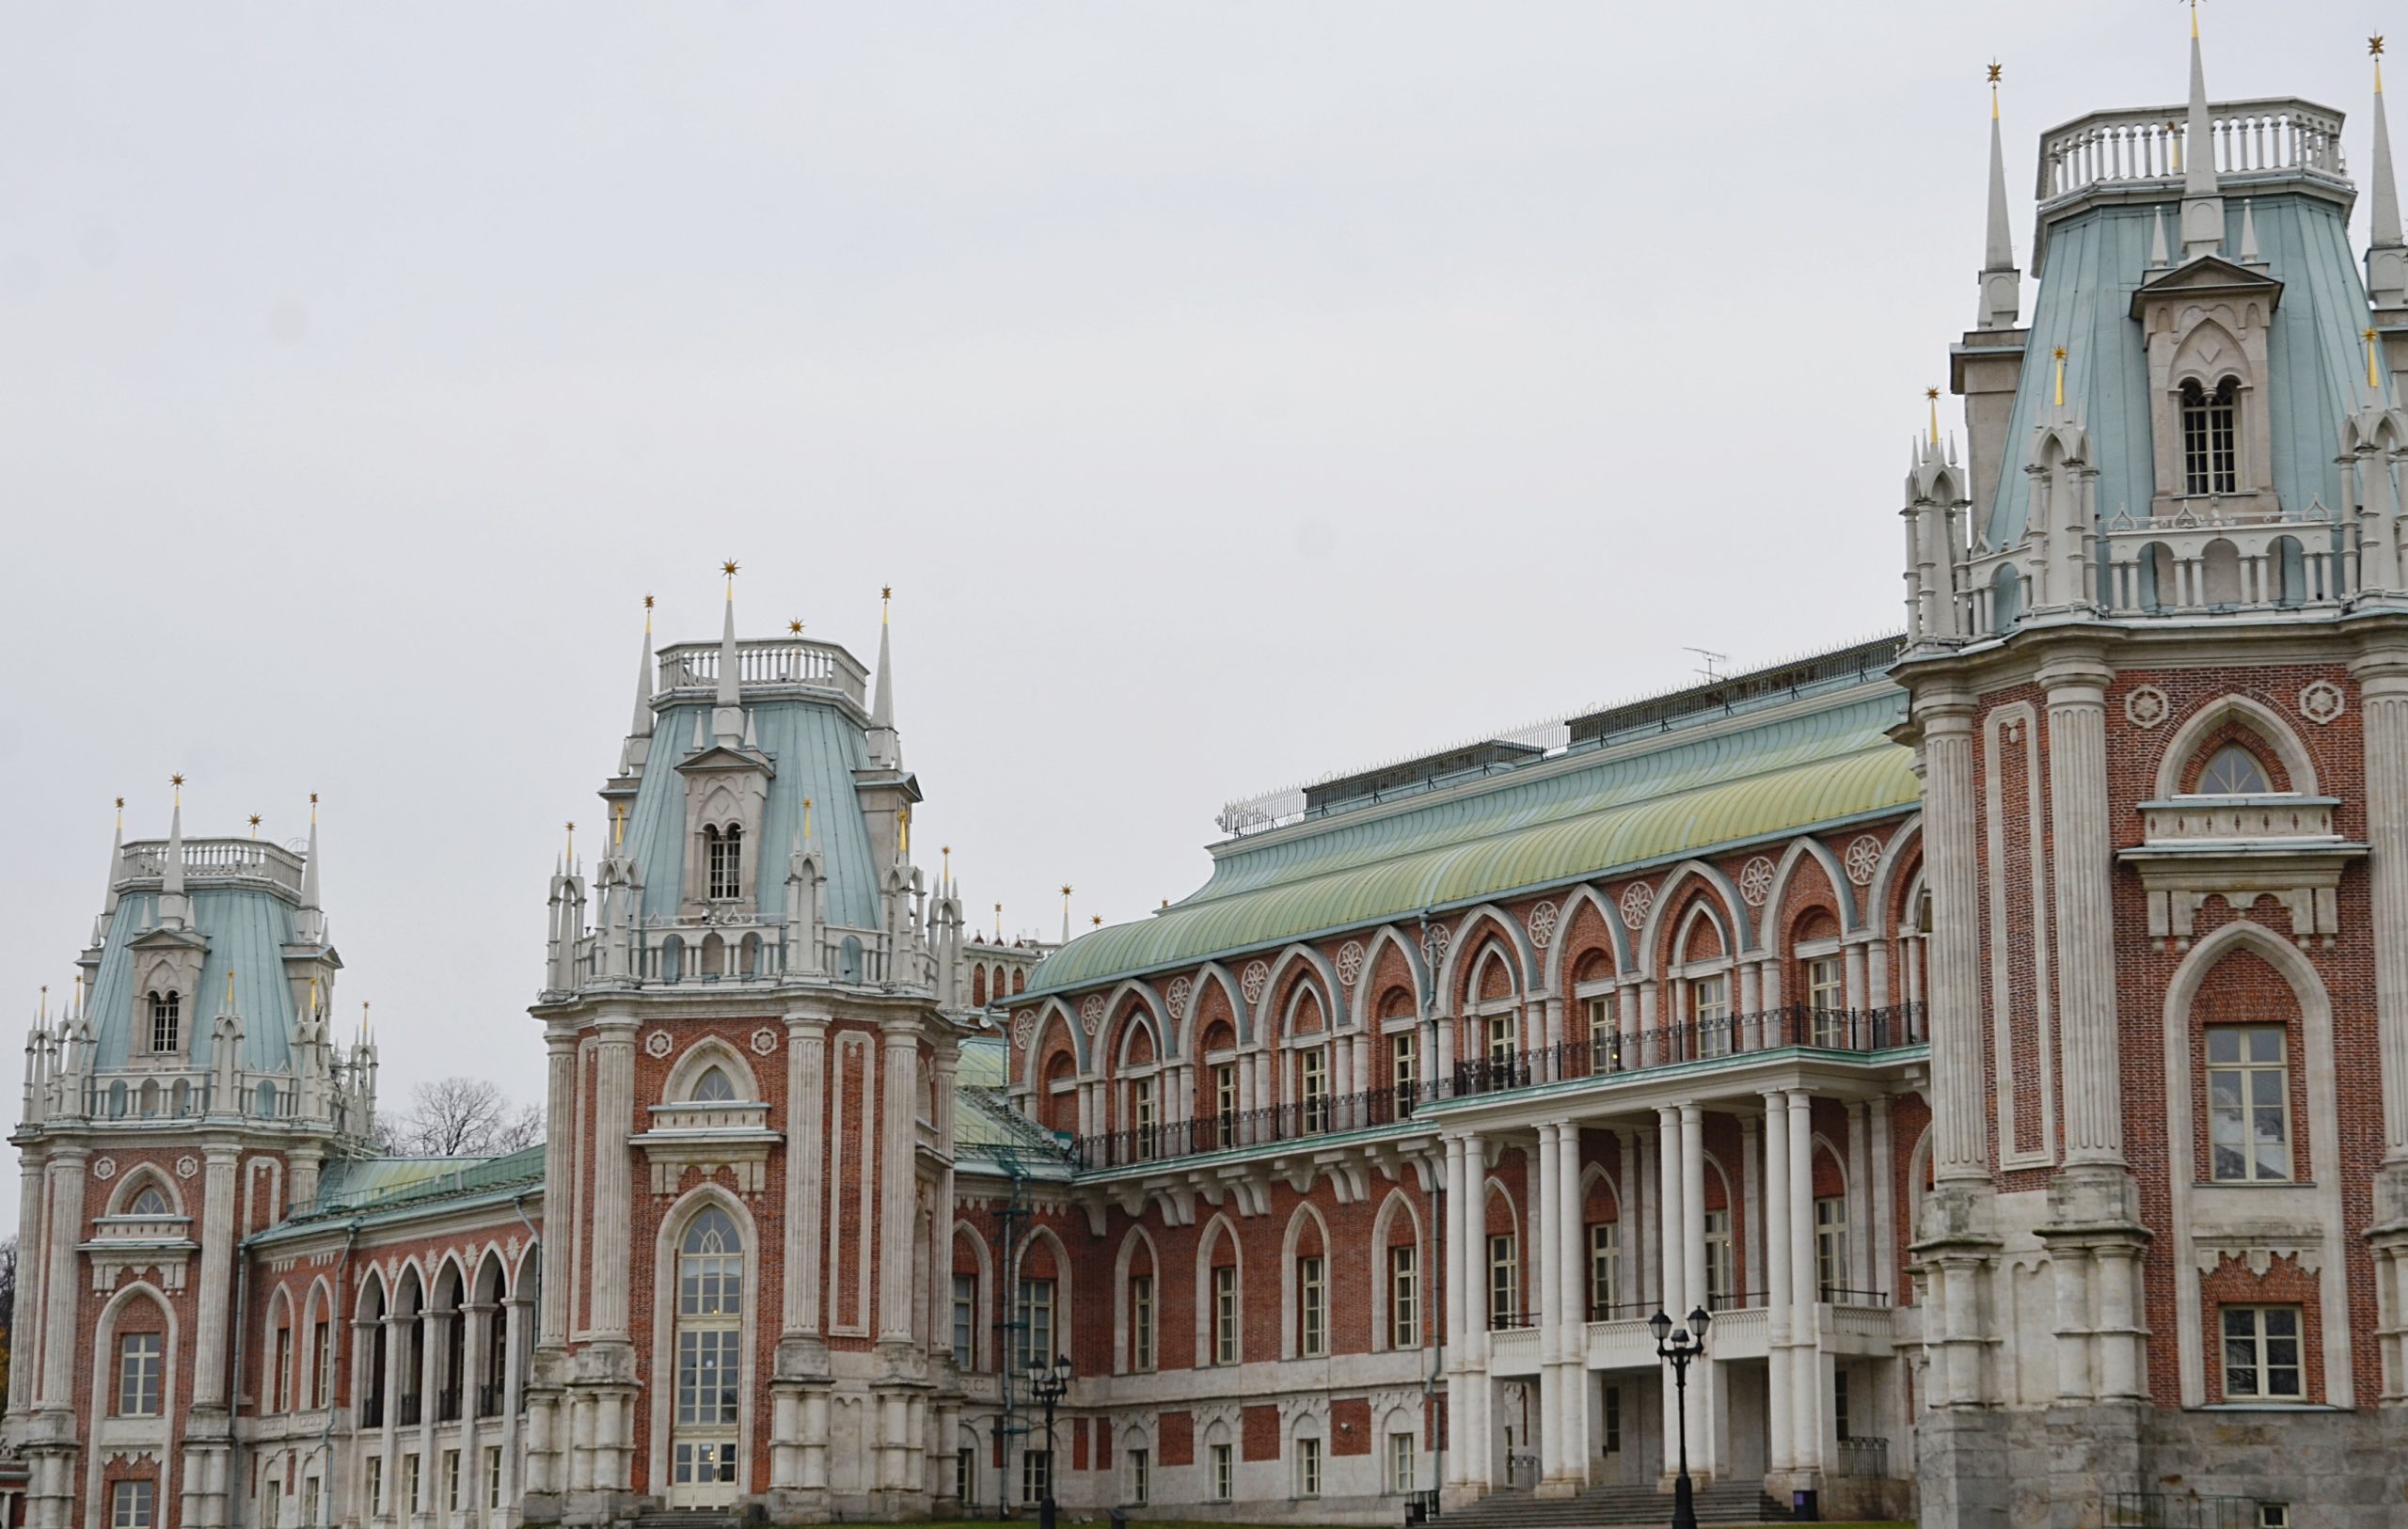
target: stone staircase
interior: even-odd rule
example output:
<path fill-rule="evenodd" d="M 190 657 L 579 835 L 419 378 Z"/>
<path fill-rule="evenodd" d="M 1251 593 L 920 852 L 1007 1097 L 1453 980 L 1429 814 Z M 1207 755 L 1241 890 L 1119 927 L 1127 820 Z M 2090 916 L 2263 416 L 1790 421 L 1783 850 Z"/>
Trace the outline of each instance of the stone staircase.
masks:
<path fill-rule="evenodd" d="M 658 1510 L 640 1514 L 631 1521 L 631 1529 L 742 1529 L 744 1520 L 731 1508 Z"/>
<path fill-rule="evenodd" d="M 1671 1521 L 1671 1492 L 1646 1486 L 1592 1487 L 1572 1497 L 1540 1499 L 1526 1488 L 1496 1490 L 1470 1507 L 1445 1512 L 1436 1522 L 1444 1529 L 1597 1529 L 1601 1526 L 1663 1525 Z M 1696 1490 L 1693 1501 L 1700 1524 L 1742 1525 L 1792 1522 L 1789 1507 L 1763 1492 L 1759 1482 L 1723 1482 Z"/>

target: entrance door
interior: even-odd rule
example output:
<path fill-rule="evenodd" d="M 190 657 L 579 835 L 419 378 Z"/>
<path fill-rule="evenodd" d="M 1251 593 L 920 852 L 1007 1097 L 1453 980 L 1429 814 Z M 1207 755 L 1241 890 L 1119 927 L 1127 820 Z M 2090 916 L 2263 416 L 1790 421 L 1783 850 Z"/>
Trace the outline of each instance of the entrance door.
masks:
<path fill-rule="evenodd" d="M 671 1506 L 705 1507 L 733 1504 L 738 1493 L 738 1400 L 742 1380 L 741 1327 L 743 1252 L 737 1228 L 723 1211 L 711 1206 L 695 1217 L 679 1243 L 675 1340 L 675 1408 L 671 1454 Z"/>

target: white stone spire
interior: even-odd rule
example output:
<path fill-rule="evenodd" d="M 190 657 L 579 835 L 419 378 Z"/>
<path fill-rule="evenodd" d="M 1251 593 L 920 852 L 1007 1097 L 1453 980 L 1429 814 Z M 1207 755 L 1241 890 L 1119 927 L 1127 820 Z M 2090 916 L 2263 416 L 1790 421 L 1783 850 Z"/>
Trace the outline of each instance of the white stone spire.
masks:
<path fill-rule="evenodd" d="M 716 695 L 711 726 L 713 742 L 721 747 L 741 748 L 744 743 L 745 721 L 740 699 L 739 664 L 733 604 L 733 580 L 738 568 L 732 559 L 722 565 L 728 580 L 722 635 L 720 647 Z"/>
<path fill-rule="evenodd" d="M 2225 214 L 2215 170 L 2212 123 L 2208 103 L 2195 6 L 2193 10 L 2190 53 L 2190 89 L 2185 135 L 2182 143 L 2184 188 L 2180 220 L 2183 260 L 2220 252 L 2225 240 Z"/>
<path fill-rule="evenodd" d="M 2382 38 L 2369 39 L 2369 49 L 2375 60 L 2372 124 L 2373 145 L 2369 214 L 2369 248 L 2366 259 L 2369 299 L 2377 309 L 2408 307 L 2408 242 L 2403 236 L 2380 69 Z"/>
<path fill-rule="evenodd" d="M 169 835 L 165 854 L 158 914 L 159 924 L 164 927 L 181 929 L 188 925 L 188 908 L 185 894 L 182 841 L 181 826 L 181 786 L 184 778 L 178 773 L 170 779 L 175 791 Z"/>
<path fill-rule="evenodd" d="M 640 653 L 638 684 L 629 736 L 649 737 L 653 731 L 653 671 L 654 664 L 652 610 L 655 597 L 648 594 L 643 597 L 645 613 L 642 643 Z"/>
<path fill-rule="evenodd" d="M 2004 159 L 1998 92 L 2001 65 L 1988 65 L 1992 102 L 1988 176 L 1988 204 L 1985 260 L 1979 279 L 1981 297 L 1977 327 L 1987 330 L 2013 328 L 2019 314 L 2020 273 L 2015 266 Z"/>
<path fill-rule="evenodd" d="M 891 602 L 891 587 L 881 590 L 881 623 L 868 739 L 872 766 L 892 770 L 901 768 L 899 739 L 895 723 L 889 612 Z"/>
<path fill-rule="evenodd" d="M 326 938 L 326 925 L 321 895 L 320 860 L 317 814 L 317 793 L 310 793 L 310 812 L 307 856 L 304 868 L 300 912 L 296 920 L 296 933 L 299 942 L 309 945 L 325 945 Z"/>

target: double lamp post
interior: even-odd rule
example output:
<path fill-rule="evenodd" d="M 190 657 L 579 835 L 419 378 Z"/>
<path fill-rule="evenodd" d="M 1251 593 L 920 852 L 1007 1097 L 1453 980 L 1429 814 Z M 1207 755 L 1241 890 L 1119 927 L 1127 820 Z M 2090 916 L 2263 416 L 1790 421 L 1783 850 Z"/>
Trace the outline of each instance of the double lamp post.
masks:
<path fill-rule="evenodd" d="M 1690 1363 L 1703 1357 L 1711 1315 L 1701 1305 L 1690 1312 L 1685 1327 L 1676 1328 L 1671 1318 L 1660 1309 L 1647 1321 L 1660 1358 L 1672 1365 L 1677 1399 L 1678 1473 L 1676 1476 L 1672 1529 L 1696 1529 L 1692 1482 L 1689 1474 L 1686 1448 L 1686 1373 Z"/>

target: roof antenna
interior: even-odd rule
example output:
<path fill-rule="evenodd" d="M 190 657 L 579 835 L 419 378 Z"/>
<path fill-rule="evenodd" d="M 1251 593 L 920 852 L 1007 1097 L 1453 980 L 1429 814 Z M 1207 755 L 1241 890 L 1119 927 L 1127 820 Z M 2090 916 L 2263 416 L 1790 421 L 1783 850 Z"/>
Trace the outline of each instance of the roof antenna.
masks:
<path fill-rule="evenodd" d="M 1729 654 L 1688 645 L 1684 650 L 1699 655 L 1704 662 L 1696 671 L 1705 683 L 1718 683 L 1726 676 L 1717 671 L 1717 666 L 1729 662 Z"/>

